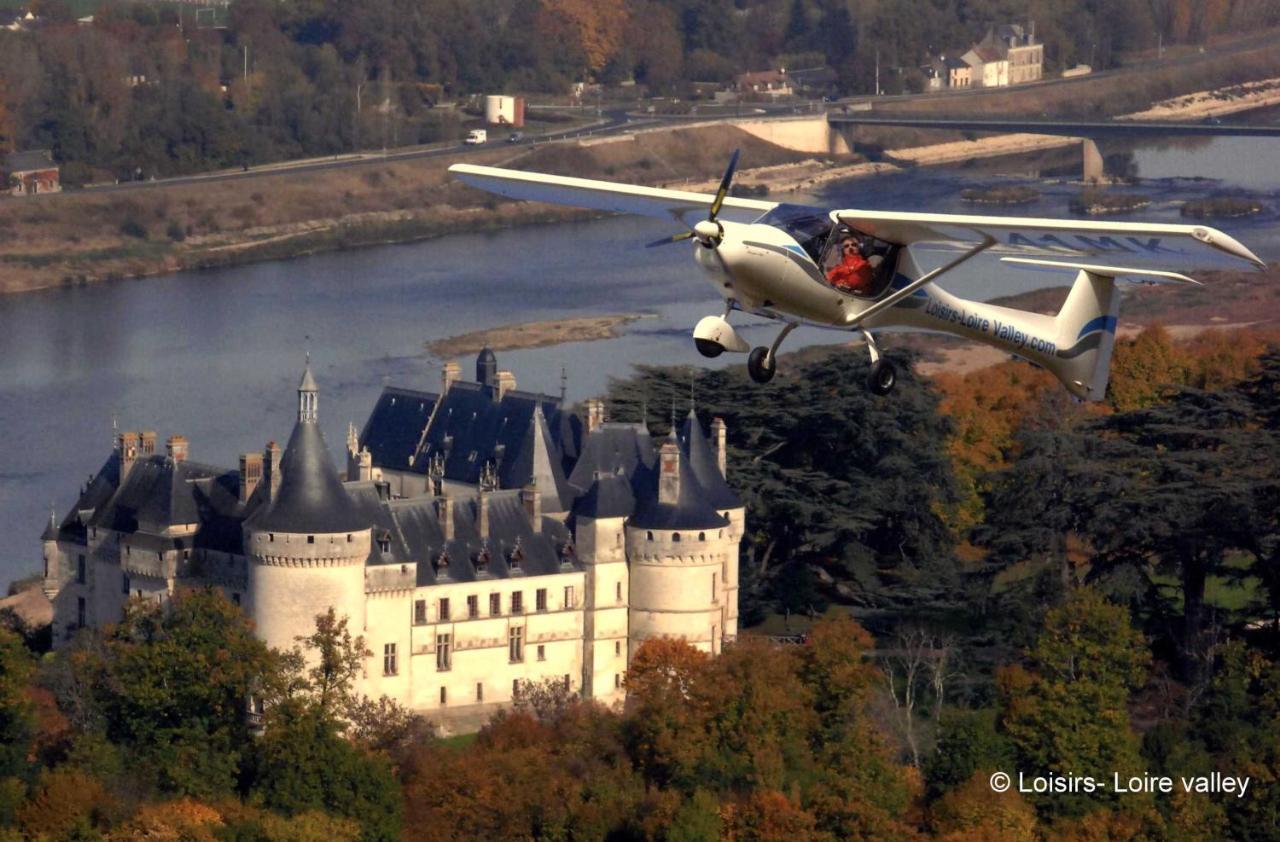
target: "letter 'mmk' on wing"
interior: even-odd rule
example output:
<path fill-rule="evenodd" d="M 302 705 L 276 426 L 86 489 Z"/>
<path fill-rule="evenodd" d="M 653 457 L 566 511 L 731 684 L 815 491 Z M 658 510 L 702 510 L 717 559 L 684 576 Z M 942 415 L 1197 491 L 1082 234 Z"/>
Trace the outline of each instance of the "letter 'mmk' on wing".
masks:
<path fill-rule="evenodd" d="M 650 216 L 669 220 L 674 218 L 690 224 L 706 217 L 715 195 L 664 189 L 466 164 L 453 164 L 448 171 L 468 185 L 507 197 L 612 212 Z M 777 203 L 764 201 L 726 197 L 719 217 L 738 222 L 751 222 L 775 207 Z"/>
<path fill-rule="evenodd" d="M 1185 264 L 1224 254 L 1264 267 L 1264 263 L 1246 247 L 1228 234 L 1208 226 L 1121 222 L 852 210 L 833 211 L 834 218 L 852 228 L 886 241 L 904 245 L 920 243 L 969 244 L 989 236 L 999 244 L 994 250 L 1003 253 L 1079 255 L 1123 257 L 1126 263 Z"/>

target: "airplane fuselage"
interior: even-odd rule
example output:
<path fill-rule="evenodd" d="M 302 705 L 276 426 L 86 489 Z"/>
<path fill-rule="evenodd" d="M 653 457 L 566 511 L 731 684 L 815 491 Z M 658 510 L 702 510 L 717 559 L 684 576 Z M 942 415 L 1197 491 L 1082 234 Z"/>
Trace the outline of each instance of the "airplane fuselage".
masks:
<path fill-rule="evenodd" d="M 915 328 L 946 333 L 988 344 L 1031 361 L 1046 364 L 1080 337 L 1061 337 L 1054 317 L 956 297 L 935 283 L 928 283 L 903 300 L 867 318 L 859 318 L 879 300 L 840 290 L 828 284 L 816 260 L 786 232 L 773 225 L 723 222 L 724 238 L 715 250 L 695 241 L 694 257 L 720 295 L 744 311 L 772 319 L 830 329 L 858 331 L 891 327 Z M 903 249 L 886 294 L 925 274 L 911 253 Z"/>

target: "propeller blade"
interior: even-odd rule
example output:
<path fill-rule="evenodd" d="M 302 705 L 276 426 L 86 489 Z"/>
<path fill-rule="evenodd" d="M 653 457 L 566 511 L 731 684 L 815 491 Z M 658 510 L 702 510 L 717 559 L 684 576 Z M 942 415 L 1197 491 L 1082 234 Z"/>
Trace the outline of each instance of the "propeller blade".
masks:
<path fill-rule="evenodd" d="M 646 244 L 646 247 L 650 248 L 669 244 L 685 240 L 690 239 L 694 236 L 694 232 L 690 230 L 685 232 L 679 233 L 670 237 L 660 239 Z"/>
<path fill-rule="evenodd" d="M 711 206 L 709 219 L 713 221 L 715 220 L 729 191 L 732 179 L 740 154 L 740 149 L 735 149 L 732 155 L 728 166 Z"/>

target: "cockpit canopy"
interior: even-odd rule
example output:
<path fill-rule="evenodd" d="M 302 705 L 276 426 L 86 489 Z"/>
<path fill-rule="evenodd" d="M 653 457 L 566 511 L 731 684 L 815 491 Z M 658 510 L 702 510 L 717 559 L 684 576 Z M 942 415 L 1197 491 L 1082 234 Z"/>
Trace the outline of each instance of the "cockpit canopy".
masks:
<path fill-rule="evenodd" d="M 901 247 L 834 221 L 827 211 L 799 205 L 779 204 L 757 222 L 768 224 L 785 231 L 800 245 L 819 268 L 826 282 L 842 292 L 860 297 L 878 298 L 886 292 L 892 283 Z M 842 247 L 847 242 L 853 242 L 860 257 L 868 264 L 860 283 L 849 283 L 850 272 L 842 270 L 846 250 Z"/>

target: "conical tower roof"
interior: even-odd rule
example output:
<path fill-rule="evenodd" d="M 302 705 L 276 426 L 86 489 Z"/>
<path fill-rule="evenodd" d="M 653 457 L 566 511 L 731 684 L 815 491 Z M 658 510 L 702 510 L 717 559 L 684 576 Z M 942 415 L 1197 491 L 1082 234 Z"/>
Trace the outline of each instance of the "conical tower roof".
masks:
<path fill-rule="evenodd" d="M 299 410 L 298 417 L 281 461 L 281 482 L 270 503 L 254 517 L 252 525 L 258 530 L 292 533 L 336 533 L 362 531 L 372 525 L 358 511 L 342 484 L 321 433 L 317 422 L 318 389 L 308 363 L 299 386 Z"/>
<path fill-rule="evenodd" d="M 718 509 L 737 508 L 743 505 L 738 497 L 728 485 L 719 468 L 718 458 L 704 434 L 694 411 L 691 407 L 684 423 L 681 437 L 683 442 L 687 465 L 692 471 L 705 492 L 707 502 Z"/>

